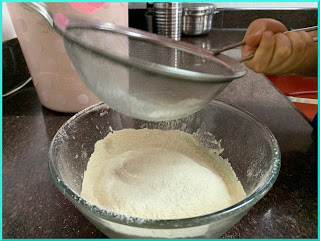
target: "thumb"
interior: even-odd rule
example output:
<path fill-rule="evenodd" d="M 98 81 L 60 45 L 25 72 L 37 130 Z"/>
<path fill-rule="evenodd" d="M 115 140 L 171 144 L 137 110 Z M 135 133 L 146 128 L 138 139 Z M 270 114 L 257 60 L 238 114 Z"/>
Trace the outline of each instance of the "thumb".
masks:
<path fill-rule="evenodd" d="M 242 57 L 245 57 L 255 52 L 257 48 L 258 48 L 263 35 L 263 31 L 259 31 L 254 33 L 246 35 L 245 36 L 244 38 L 245 44 L 246 45 L 242 46 L 241 51 Z"/>
<path fill-rule="evenodd" d="M 250 47 L 258 47 L 262 37 L 263 33 L 263 31 L 261 31 L 245 36 L 244 40 L 247 46 L 248 45 Z"/>

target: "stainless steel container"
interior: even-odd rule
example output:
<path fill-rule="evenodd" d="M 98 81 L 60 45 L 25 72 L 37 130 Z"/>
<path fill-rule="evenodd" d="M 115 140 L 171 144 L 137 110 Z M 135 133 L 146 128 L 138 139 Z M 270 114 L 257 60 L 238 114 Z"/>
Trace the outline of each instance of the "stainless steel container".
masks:
<path fill-rule="evenodd" d="M 153 32 L 154 28 L 154 23 L 153 18 L 154 14 L 153 3 L 147 3 L 147 10 L 145 14 L 146 26 L 147 31 L 152 32 Z"/>
<path fill-rule="evenodd" d="M 212 26 L 213 14 L 216 13 L 216 5 L 208 3 L 183 3 L 182 8 L 183 8 L 182 15 L 182 34 L 185 35 L 203 35 L 209 33 L 212 28 Z"/>
<path fill-rule="evenodd" d="M 156 32 L 161 35 L 172 38 L 172 39 L 176 40 L 180 40 L 181 36 L 181 29 L 182 7 L 182 3 L 180 2 L 157 2 L 155 3 L 154 4 L 154 15 L 156 26 Z"/>

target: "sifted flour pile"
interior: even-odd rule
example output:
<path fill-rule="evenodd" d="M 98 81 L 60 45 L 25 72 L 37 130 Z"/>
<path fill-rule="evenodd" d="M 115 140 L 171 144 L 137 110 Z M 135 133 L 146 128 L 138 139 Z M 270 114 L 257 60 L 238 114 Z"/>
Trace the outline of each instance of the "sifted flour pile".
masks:
<path fill-rule="evenodd" d="M 115 212 L 136 217 L 158 219 L 173 219 L 194 217 L 211 213 L 228 207 L 244 199 L 246 195 L 241 184 L 238 180 L 229 163 L 218 155 L 215 151 L 200 146 L 192 135 L 179 131 L 166 131 L 146 129 L 137 130 L 131 129 L 126 129 L 119 131 L 115 131 L 96 143 L 94 152 L 91 157 L 84 175 L 81 196 L 88 201 L 96 205 Z"/>

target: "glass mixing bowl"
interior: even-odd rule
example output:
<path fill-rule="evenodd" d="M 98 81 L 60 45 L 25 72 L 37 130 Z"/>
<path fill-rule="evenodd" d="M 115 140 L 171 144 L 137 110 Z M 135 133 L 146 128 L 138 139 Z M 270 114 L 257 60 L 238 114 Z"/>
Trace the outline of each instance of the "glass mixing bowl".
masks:
<path fill-rule="evenodd" d="M 49 169 L 54 182 L 61 192 L 101 231 L 110 238 L 217 238 L 225 233 L 247 213 L 252 206 L 256 203 L 270 190 L 278 175 L 280 167 L 280 151 L 276 140 L 268 128 L 252 115 L 238 108 L 220 101 L 213 101 L 200 111 L 188 117 L 168 122 L 151 122 L 135 119 L 121 114 L 109 108 L 102 103 L 89 107 L 74 116 L 60 128 L 52 142 L 49 153 Z M 226 209 L 206 215 L 187 219 L 165 220 L 155 220 L 132 217 L 106 210 L 91 204 L 80 197 L 84 172 L 90 157 L 94 150 L 94 144 L 113 130 L 120 130 L 126 128 L 139 129 L 143 128 L 167 130 L 176 129 L 190 133 L 201 132 L 204 136 L 207 131 L 214 135 L 224 149 L 220 156 L 228 159 L 238 178 L 241 182 L 247 195 L 244 200 Z M 212 134 L 206 136 L 212 139 Z M 207 143 L 200 143 L 206 145 L 212 141 Z"/>

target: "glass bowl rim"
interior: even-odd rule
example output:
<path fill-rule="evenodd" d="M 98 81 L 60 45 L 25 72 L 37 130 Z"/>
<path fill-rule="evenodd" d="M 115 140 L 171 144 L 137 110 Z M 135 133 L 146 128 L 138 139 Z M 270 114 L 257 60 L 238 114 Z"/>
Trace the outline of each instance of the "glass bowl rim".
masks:
<path fill-rule="evenodd" d="M 270 137 L 270 141 L 273 152 L 273 165 L 271 166 L 272 170 L 264 183 L 260 185 L 260 187 L 243 200 L 225 209 L 212 213 L 200 216 L 189 218 L 165 220 L 150 219 L 144 218 L 134 217 L 114 212 L 94 205 L 83 199 L 74 191 L 66 185 L 64 181 L 60 179 L 55 170 L 53 162 L 54 159 L 53 154 L 54 144 L 58 134 L 62 130 L 79 117 L 94 109 L 104 105 L 109 108 L 105 103 L 101 102 L 88 107 L 73 116 L 59 128 L 51 143 L 49 151 L 49 159 L 48 164 L 51 178 L 57 187 L 77 208 L 79 206 L 88 210 L 100 218 L 112 222 L 125 225 L 142 228 L 165 229 L 173 229 L 194 227 L 208 224 L 214 221 L 218 221 L 238 214 L 250 207 L 250 204 L 254 205 L 257 202 L 271 189 L 277 178 L 280 170 L 281 162 L 281 158 L 280 149 L 277 141 L 269 128 L 253 115 L 245 110 L 232 104 L 219 100 L 213 100 L 207 104 L 209 105 L 215 103 L 219 105 L 233 110 L 252 120 L 256 124 Z"/>

